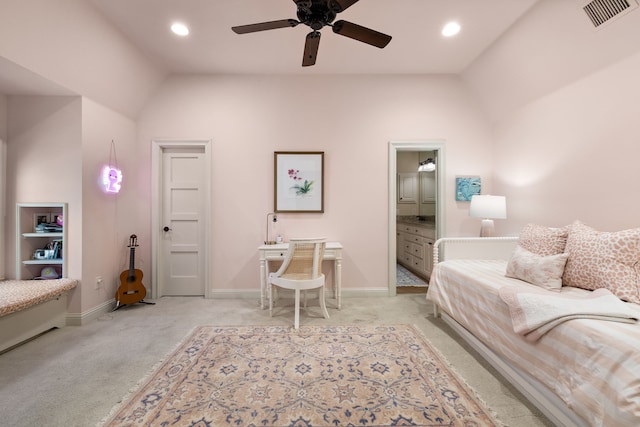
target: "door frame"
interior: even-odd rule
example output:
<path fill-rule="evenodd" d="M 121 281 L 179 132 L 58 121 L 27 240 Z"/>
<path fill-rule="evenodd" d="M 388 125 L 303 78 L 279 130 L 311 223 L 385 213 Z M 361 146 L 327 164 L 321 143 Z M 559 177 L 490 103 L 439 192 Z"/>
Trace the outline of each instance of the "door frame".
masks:
<path fill-rule="evenodd" d="M 388 292 L 389 296 L 396 296 L 396 256 L 397 252 L 396 243 L 396 214 L 397 192 L 397 151 L 437 151 L 437 160 L 436 175 L 437 183 L 436 226 L 436 239 L 444 237 L 446 228 L 445 225 L 446 217 L 445 176 L 446 156 L 445 151 L 446 141 L 442 140 L 420 140 L 416 141 L 389 141 L 389 184 L 388 219 L 389 223 L 388 246 Z"/>
<path fill-rule="evenodd" d="M 203 270 L 204 288 L 204 298 L 210 298 L 211 291 L 209 286 L 211 273 L 210 268 L 209 255 L 211 251 L 210 218 L 212 209 L 211 186 L 211 175 L 212 157 L 211 140 L 169 139 L 152 139 L 151 174 L 152 196 L 151 205 L 152 209 L 151 216 L 151 262 L 152 266 L 151 299 L 160 297 L 159 280 L 159 265 L 161 253 L 160 247 L 162 230 L 163 226 L 160 222 L 160 217 L 163 207 L 162 183 L 163 171 L 163 154 L 166 149 L 187 149 L 202 148 L 204 152 L 204 212 L 202 212 L 203 229 L 205 237 L 203 247 L 204 266 Z"/>

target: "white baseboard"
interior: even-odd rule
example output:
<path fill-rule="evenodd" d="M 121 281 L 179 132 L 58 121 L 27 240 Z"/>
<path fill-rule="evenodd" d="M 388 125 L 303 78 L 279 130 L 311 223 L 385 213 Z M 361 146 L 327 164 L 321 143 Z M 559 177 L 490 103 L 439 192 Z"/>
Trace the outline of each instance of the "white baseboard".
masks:
<path fill-rule="evenodd" d="M 238 290 L 228 289 L 224 290 L 216 289 L 210 291 L 208 298 L 213 299 L 260 299 L 260 290 Z"/>
<path fill-rule="evenodd" d="M 104 314 L 112 312 L 116 305 L 115 299 L 105 302 L 83 313 L 68 313 L 66 317 L 66 325 L 71 326 L 81 326 L 96 319 Z M 217 289 L 210 291 L 208 298 L 213 299 L 260 299 L 260 290 L 241 290 L 233 289 L 221 290 Z M 385 288 L 356 288 L 354 289 L 343 289 L 342 294 L 343 299 L 344 298 L 388 297 L 390 292 Z M 333 299 L 333 293 L 330 287 L 327 291 L 327 299 Z"/>
<path fill-rule="evenodd" d="M 388 288 L 357 288 L 353 289 L 342 289 L 342 298 L 354 298 L 377 297 L 386 297 L 390 296 Z M 328 289 L 328 295 L 333 296 L 332 290 Z"/>
<path fill-rule="evenodd" d="M 66 319 L 66 325 L 71 326 L 81 326 L 90 322 L 96 319 L 104 314 L 111 312 L 115 308 L 116 304 L 115 299 L 107 301 L 85 312 L 81 313 L 68 313 Z"/>

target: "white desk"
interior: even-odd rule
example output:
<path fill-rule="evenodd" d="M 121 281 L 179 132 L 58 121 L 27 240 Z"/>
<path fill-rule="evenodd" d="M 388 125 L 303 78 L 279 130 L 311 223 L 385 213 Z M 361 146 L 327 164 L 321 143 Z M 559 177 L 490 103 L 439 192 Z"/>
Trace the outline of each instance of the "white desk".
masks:
<path fill-rule="evenodd" d="M 270 272 L 269 267 L 269 261 L 279 261 L 284 260 L 288 249 L 288 243 L 270 245 L 262 245 L 258 247 L 260 264 L 261 300 L 261 308 L 265 309 L 269 295 L 268 276 Z M 341 310 L 341 275 L 342 253 L 343 245 L 338 242 L 326 242 L 323 260 L 330 260 L 334 261 L 334 281 L 333 285 L 334 297 L 337 301 L 337 308 Z"/>

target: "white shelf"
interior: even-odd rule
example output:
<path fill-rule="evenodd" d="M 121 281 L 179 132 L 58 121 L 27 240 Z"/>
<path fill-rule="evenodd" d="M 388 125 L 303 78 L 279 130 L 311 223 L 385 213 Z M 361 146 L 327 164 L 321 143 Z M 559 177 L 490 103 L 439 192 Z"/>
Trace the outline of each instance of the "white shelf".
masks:
<path fill-rule="evenodd" d="M 61 265 L 63 264 L 63 260 L 62 258 L 59 258 L 55 259 L 46 259 L 38 260 L 32 259 L 28 260 L 24 260 L 21 262 L 25 265 Z"/>
<path fill-rule="evenodd" d="M 47 238 L 58 237 L 63 238 L 64 236 L 63 232 L 28 232 L 26 233 L 22 233 L 22 236 L 26 238 Z"/>
<path fill-rule="evenodd" d="M 40 276 L 42 267 L 49 266 L 55 267 L 62 277 L 67 277 L 67 244 L 66 240 L 67 232 L 66 222 L 67 218 L 67 203 L 17 203 L 16 208 L 16 280 L 27 280 Z M 51 216 L 62 215 L 65 224 L 61 232 L 35 232 L 35 216 L 45 214 Z M 34 252 L 39 249 L 44 249 L 50 243 L 55 241 L 62 242 L 61 258 L 33 259 Z"/>

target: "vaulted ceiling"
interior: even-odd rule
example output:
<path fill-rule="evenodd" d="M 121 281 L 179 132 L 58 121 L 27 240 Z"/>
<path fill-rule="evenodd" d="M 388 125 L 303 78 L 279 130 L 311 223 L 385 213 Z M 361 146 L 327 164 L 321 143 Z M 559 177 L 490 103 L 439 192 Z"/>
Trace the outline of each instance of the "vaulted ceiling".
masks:
<path fill-rule="evenodd" d="M 296 19 L 296 4 L 290 0 L 88 0 L 115 26 L 146 55 L 167 72 L 203 74 L 218 73 L 274 73 L 283 74 L 386 73 L 390 74 L 417 73 L 459 73 L 518 20 L 538 0 L 361 0 L 338 15 L 338 19 L 349 21 L 392 36 L 392 42 L 382 50 L 336 34 L 328 27 L 323 28 L 317 63 L 312 67 L 301 67 L 305 38 L 311 29 L 305 25 L 240 35 L 232 33 L 231 26 L 291 18 Z M 463 29 L 456 37 L 446 38 L 441 35 L 441 29 L 448 21 L 457 21 Z M 169 27 L 176 20 L 190 27 L 190 35 L 182 38 L 171 33 Z"/>
<path fill-rule="evenodd" d="M 160 82 L 170 74 L 277 74 L 282 75 L 401 74 L 457 74 L 494 119 L 524 104 L 621 60 L 639 50 L 640 8 L 636 8 L 600 28 L 594 28 L 582 9 L 586 0 L 361 0 L 339 13 L 336 19 L 352 22 L 393 36 L 389 45 L 381 49 L 336 34 L 328 27 L 323 28 L 316 65 L 301 67 L 305 38 L 311 30 L 305 25 L 240 35 L 233 32 L 231 27 L 268 21 L 297 18 L 295 0 L 72 0 L 59 5 L 42 0 L 13 0 L 7 3 L 11 13 L 0 14 L 1 32 L 13 37 L 0 47 L 0 94 L 82 94 L 134 118 Z M 441 36 L 442 27 L 449 21 L 457 21 L 463 29 L 457 36 L 448 38 Z M 169 30 L 176 20 L 191 28 L 188 37 L 178 37 Z M 354 0 L 329 0 L 350 3 Z"/>

